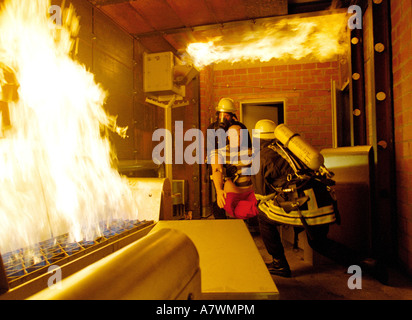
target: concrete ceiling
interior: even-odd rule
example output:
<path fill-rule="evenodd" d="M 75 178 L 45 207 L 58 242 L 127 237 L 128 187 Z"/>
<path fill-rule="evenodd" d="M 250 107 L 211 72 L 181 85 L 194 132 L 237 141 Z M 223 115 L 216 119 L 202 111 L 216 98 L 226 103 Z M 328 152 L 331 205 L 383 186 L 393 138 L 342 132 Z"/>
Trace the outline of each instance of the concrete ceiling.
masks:
<path fill-rule="evenodd" d="M 322 11 L 332 8 L 348 7 L 349 0 L 240 0 L 139 0 L 135 1 L 115 0 L 89 0 L 93 5 L 101 10 L 125 30 L 139 40 L 148 51 L 153 52 L 171 51 L 177 53 L 184 51 L 189 42 L 204 42 L 209 38 L 221 35 L 235 30 L 244 29 L 253 30 L 253 24 L 259 21 L 271 19 L 288 15 Z"/>

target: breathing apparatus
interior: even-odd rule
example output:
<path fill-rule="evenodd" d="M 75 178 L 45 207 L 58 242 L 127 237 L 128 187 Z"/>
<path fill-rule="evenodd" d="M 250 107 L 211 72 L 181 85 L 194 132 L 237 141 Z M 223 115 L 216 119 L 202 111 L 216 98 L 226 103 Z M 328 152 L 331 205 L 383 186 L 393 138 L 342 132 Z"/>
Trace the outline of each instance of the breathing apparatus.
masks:
<path fill-rule="evenodd" d="M 289 129 L 285 124 L 279 124 L 274 131 L 275 138 L 283 145 L 279 145 L 283 150 L 283 147 L 286 148 L 306 166 L 311 170 L 318 172 L 323 175 L 330 179 L 335 175 L 327 169 L 324 165 L 324 159 L 321 153 L 320 153 L 303 139 L 300 135 L 295 133 Z"/>
<path fill-rule="evenodd" d="M 216 111 L 218 115 L 217 121 L 215 130 L 221 128 L 225 130 L 233 124 L 233 118 L 236 117 L 234 113 L 238 110 L 236 108 L 233 100 L 229 98 L 222 98 L 219 102 L 216 108 Z"/>
<path fill-rule="evenodd" d="M 332 188 L 330 187 L 336 183 L 331 179 L 334 174 L 326 169 L 324 165 L 324 159 L 322 155 L 302 138 L 283 124 L 277 126 L 272 130 L 275 125 L 271 120 L 261 120 L 256 124 L 255 128 L 260 130 L 257 134 L 261 139 L 272 140 L 271 144 L 268 147 L 275 151 L 287 161 L 293 170 L 293 173 L 288 174 L 284 182 L 279 185 L 265 184 L 274 192 L 259 200 L 265 202 L 270 201 L 267 208 L 281 208 L 286 214 L 278 214 L 276 210 L 270 213 L 272 218 L 283 223 L 292 223 L 297 226 L 296 218 L 300 220 L 301 225 L 306 231 L 309 238 L 313 240 L 314 238 L 306 217 L 308 211 L 315 215 L 314 203 L 318 204 L 316 191 L 321 195 L 328 194 L 328 200 L 331 204 L 321 208 L 328 208 L 326 214 L 322 210 L 322 219 L 315 222 L 318 224 L 340 223 L 340 217 L 337 208 L 336 199 Z M 295 227 L 295 244 L 297 248 L 297 234 L 302 230 Z M 314 225 L 315 220 L 311 220 Z"/>

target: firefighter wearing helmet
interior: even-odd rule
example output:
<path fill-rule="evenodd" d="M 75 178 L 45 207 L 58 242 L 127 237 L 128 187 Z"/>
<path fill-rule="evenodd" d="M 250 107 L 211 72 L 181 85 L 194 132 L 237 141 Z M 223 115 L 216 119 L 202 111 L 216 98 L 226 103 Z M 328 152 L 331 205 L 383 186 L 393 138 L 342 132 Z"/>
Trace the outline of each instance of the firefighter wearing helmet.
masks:
<path fill-rule="evenodd" d="M 276 128 L 276 123 L 271 120 L 267 119 L 263 119 L 258 121 L 255 126 L 254 137 L 264 140 L 271 140 L 275 139 L 275 135 L 274 132 Z"/>
<path fill-rule="evenodd" d="M 274 150 L 270 148 L 275 140 L 274 132 L 276 127 L 276 123 L 268 119 L 258 120 L 255 126 L 252 137 L 260 139 L 260 151 L 258 154 L 260 167 L 258 173 L 252 177 L 256 197 L 259 202 L 258 207 L 258 217 L 261 236 L 266 248 L 273 259 L 271 263 L 267 263 L 267 267 L 271 274 L 287 277 L 291 277 L 291 270 L 285 255 L 279 232 L 277 231 L 278 223 L 272 220 L 264 213 L 260 207 L 264 202 L 265 197 L 273 193 L 269 186 L 273 183 L 277 183 L 278 179 L 283 179 L 293 172 L 287 161 Z"/>
<path fill-rule="evenodd" d="M 222 128 L 226 131 L 229 126 L 233 124 L 234 119 L 238 120 L 237 119 L 235 114 L 237 110 L 236 108 L 233 100 L 229 98 L 222 98 L 219 102 L 216 108 L 216 121 L 215 126 L 217 123 L 217 128 Z M 216 125 L 215 128 L 216 130 Z"/>
<path fill-rule="evenodd" d="M 291 277 L 291 270 L 285 255 L 284 250 L 278 229 L 278 225 L 288 225 L 293 227 L 296 241 L 300 232 L 306 231 L 308 243 L 312 249 L 332 260 L 345 266 L 358 265 L 365 271 L 383 283 L 387 283 L 388 277 L 386 268 L 380 261 L 373 257 L 366 257 L 351 249 L 328 238 L 329 225 L 340 221 L 336 200 L 330 187 L 334 184 L 331 173 L 322 165 L 323 160 L 314 149 L 297 134 L 293 132 L 284 124 L 277 125 L 272 120 L 264 119 L 257 122 L 255 126 L 254 137 L 260 138 L 260 151 L 256 156 L 260 160 L 258 173 L 252 177 L 256 198 L 258 202 L 258 217 L 261 236 L 267 250 L 273 259 L 267 266 L 271 274 L 287 277 Z"/>
<path fill-rule="evenodd" d="M 243 123 L 239 122 L 236 115 L 237 109 L 234 102 L 232 98 L 222 98 L 218 103 L 215 109 L 216 111 L 216 116 L 215 121 L 208 126 L 207 130 L 216 130 L 223 129 L 225 133 L 231 125 L 239 125 L 243 129 L 247 129 Z M 212 212 L 216 220 L 217 219 L 226 219 L 226 214 L 225 209 L 219 208 L 215 199 L 212 204 Z M 207 135 L 207 152 L 213 151 L 219 148 L 218 143 L 218 136 L 213 136 Z M 250 135 L 248 135 L 248 145 L 250 148 L 252 144 L 251 140 Z M 212 190 L 213 195 L 215 195 L 215 190 Z M 211 154 L 207 154 L 208 159 Z M 209 183 L 213 187 L 213 183 Z"/>

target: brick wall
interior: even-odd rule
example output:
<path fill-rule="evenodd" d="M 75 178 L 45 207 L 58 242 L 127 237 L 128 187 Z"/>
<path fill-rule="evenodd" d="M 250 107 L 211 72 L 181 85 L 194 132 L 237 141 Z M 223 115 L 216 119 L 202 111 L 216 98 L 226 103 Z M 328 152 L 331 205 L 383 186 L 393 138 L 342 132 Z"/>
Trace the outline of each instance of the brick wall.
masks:
<path fill-rule="evenodd" d="M 316 148 L 320 149 L 332 146 L 332 123 L 331 100 L 331 80 L 337 81 L 340 87 L 339 65 L 337 61 L 330 62 L 267 66 L 224 70 L 214 70 L 213 102 L 215 106 L 222 97 L 232 97 L 236 102 L 257 99 L 266 99 L 281 98 L 286 100 L 285 113 L 286 122 L 291 129 L 299 133 Z"/>
<path fill-rule="evenodd" d="M 395 144 L 397 183 L 397 201 L 399 236 L 399 257 L 403 265 L 412 273 L 412 188 L 411 184 L 412 178 L 412 71 L 412 30 L 411 26 L 412 16 L 412 0 L 398 0 L 391 2 L 392 38 L 393 68 L 394 123 L 395 131 Z"/>
<path fill-rule="evenodd" d="M 316 62 L 284 65 L 266 65 L 228 69 L 220 69 L 209 67 L 201 71 L 201 104 L 202 124 L 210 123 L 210 119 L 204 119 L 214 111 L 213 109 L 221 98 L 230 97 L 238 103 L 242 101 L 261 99 L 285 99 L 285 122 L 292 130 L 299 133 L 306 140 L 319 150 L 332 146 L 331 80 L 336 80 L 338 89 L 341 85 L 340 66 L 339 61 L 320 63 Z M 206 207 L 210 204 L 209 197 L 205 191 L 203 198 L 203 206 Z"/>

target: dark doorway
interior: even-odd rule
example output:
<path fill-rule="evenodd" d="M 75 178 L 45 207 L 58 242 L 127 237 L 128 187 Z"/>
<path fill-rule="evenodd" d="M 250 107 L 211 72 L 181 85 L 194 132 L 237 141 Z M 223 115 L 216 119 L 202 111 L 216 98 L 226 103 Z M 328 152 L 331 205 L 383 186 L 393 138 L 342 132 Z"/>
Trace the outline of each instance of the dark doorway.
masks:
<path fill-rule="evenodd" d="M 263 101 L 251 102 L 241 102 L 241 111 L 240 120 L 245 124 L 249 131 L 252 136 L 252 131 L 255 127 L 256 122 L 263 119 L 268 119 L 273 121 L 277 124 L 284 123 L 284 101 L 269 101 L 261 100 Z"/>

